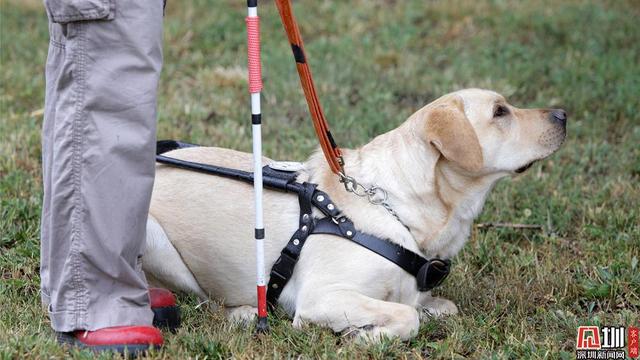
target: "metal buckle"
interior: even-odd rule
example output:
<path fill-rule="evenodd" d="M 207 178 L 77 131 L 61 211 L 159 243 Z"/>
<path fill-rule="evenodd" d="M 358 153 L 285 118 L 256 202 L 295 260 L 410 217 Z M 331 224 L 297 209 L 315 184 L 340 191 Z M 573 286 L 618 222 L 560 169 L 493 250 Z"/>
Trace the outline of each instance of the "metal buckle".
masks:
<path fill-rule="evenodd" d="M 383 189 L 376 186 L 375 185 L 369 188 L 367 188 L 363 185 L 357 182 L 353 177 L 345 175 L 344 173 L 339 173 L 340 180 L 344 185 L 346 191 L 353 193 L 358 196 L 363 197 L 367 197 L 369 202 L 376 205 L 380 205 L 386 201 L 388 197 L 387 192 Z M 376 200 L 375 198 L 378 193 L 382 193 L 384 199 L 380 200 L 381 199 Z"/>
<path fill-rule="evenodd" d="M 287 249 L 285 248 L 277 260 L 274 264 L 272 268 L 272 273 L 276 273 L 280 277 L 287 280 L 292 276 L 294 268 L 298 260 L 288 254 L 284 252 Z"/>
<path fill-rule="evenodd" d="M 342 182 L 347 192 L 351 192 L 357 195 L 362 196 L 356 192 L 359 185 L 362 186 L 352 177 L 348 176 L 341 172 L 339 175 L 340 177 L 340 182 Z"/>
<path fill-rule="evenodd" d="M 444 260 L 435 258 L 428 261 L 419 270 L 417 275 L 418 289 L 421 291 L 428 291 L 441 285 L 448 276 L 450 271 L 450 260 Z"/>

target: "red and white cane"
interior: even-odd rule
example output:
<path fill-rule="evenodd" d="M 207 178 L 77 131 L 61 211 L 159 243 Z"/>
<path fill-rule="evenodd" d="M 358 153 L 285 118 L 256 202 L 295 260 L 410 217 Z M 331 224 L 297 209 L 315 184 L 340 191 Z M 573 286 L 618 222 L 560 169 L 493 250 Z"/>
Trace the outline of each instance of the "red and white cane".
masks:
<path fill-rule="evenodd" d="M 268 329 L 267 317 L 266 284 L 264 266 L 264 231 L 262 197 L 263 190 L 262 163 L 261 114 L 260 103 L 260 94 L 262 86 L 260 52 L 259 19 L 257 12 L 257 0 L 247 0 L 248 14 L 246 18 L 247 33 L 249 90 L 251 98 L 252 140 L 254 168 L 255 223 L 256 260 L 257 282 L 257 297 L 258 317 L 257 330 L 265 333 Z"/>

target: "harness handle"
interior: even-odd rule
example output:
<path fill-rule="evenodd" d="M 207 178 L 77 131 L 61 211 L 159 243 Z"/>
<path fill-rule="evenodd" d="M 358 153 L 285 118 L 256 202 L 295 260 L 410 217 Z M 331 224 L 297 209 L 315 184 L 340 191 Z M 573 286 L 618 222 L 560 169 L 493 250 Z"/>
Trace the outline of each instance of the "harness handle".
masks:
<path fill-rule="evenodd" d="M 330 167 L 331 171 L 342 178 L 344 173 L 344 161 L 341 150 L 335 142 L 331 133 L 317 94 L 313 80 L 310 68 L 307 61 L 303 43 L 298 25 L 294 17 L 290 0 L 276 0 L 275 2 L 292 49 L 301 83 L 313 122 L 314 128 L 326 160 Z"/>

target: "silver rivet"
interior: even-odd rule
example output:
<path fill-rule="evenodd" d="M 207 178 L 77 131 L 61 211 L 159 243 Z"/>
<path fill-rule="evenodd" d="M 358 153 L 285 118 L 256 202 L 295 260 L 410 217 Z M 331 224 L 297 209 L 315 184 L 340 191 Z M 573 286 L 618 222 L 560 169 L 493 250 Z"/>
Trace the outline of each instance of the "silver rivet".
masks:
<path fill-rule="evenodd" d="M 328 204 L 327 207 L 329 210 L 334 210 L 335 206 L 332 204 Z"/>
<path fill-rule="evenodd" d="M 272 288 L 277 289 L 278 288 L 278 284 L 274 284 L 276 283 L 272 284 Z"/>
<path fill-rule="evenodd" d="M 309 219 L 309 215 L 307 214 L 303 214 L 302 219 L 303 222 L 307 222 Z"/>
<path fill-rule="evenodd" d="M 317 200 L 321 202 L 324 201 L 325 197 L 324 199 L 324 196 L 320 195 L 318 197 L 317 195 Z"/>
<path fill-rule="evenodd" d="M 340 222 L 343 223 L 347 220 L 343 217 L 343 218 L 340 219 Z"/>
<path fill-rule="evenodd" d="M 351 237 L 353 234 L 353 232 L 349 230 L 346 232 L 347 236 Z"/>
<path fill-rule="evenodd" d="M 294 238 L 293 243 L 295 246 L 299 245 L 299 239 L 295 239 Z"/>
<path fill-rule="evenodd" d="M 308 228 L 305 224 L 301 229 L 303 232 L 306 232 Z"/>

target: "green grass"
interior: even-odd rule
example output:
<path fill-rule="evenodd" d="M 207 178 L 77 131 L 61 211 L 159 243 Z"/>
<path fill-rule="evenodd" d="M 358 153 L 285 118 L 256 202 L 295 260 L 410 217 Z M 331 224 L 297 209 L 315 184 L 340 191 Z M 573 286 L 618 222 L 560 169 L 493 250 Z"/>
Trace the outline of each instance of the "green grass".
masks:
<path fill-rule="evenodd" d="M 640 116 L 638 110 L 640 91 L 640 32 L 637 24 L 640 8 L 638 1 L 441 1 L 370 1 L 296 1 L 296 8 L 320 96 L 339 144 L 355 147 L 377 134 L 397 126 L 416 109 L 448 91 L 471 86 L 493 89 L 506 95 L 516 105 L 526 107 L 563 107 L 569 111 L 568 140 L 559 152 L 518 179 L 502 181 L 492 193 L 479 222 L 515 222 L 546 225 L 547 232 L 506 229 L 477 230 L 457 259 L 452 275 L 438 293 L 459 304 L 460 316 L 426 320 L 414 341 L 389 340 L 374 346 L 359 345 L 317 326 L 298 332 L 285 317 L 272 318 L 272 333 L 259 338 L 226 322 L 220 313 L 198 308 L 194 296 L 180 295 L 185 324 L 176 335 L 166 334 L 167 346 L 153 358 L 278 358 L 282 357 L 325 358 L 573 358 L 577 325 L 638 325 L 640 309 L 640 146 Z M 0 104 L 0 359 L 65 357 L 65 351 L 56 345 L 45 314 L 39 304 L 39 215 L 41 203 L 39 111 L 43 105 L 43 70 L 48 39 L 46 17 L 40 1 L 0 0 Z M 245 70 L 244 1 L 170 0 L 165 21 L 165 62 L 160 92 L 159 138 L 171 138 L 250 151 L 250 132 Z M 274 6 L 269 0 L 261 7 L 265 90 L 263 108 L 266 155 L 277 158 L 302 160 L 317 147 L 288 46 Z M 90 358 L 89 352 L 72 352 L 73 358 Z"/>

